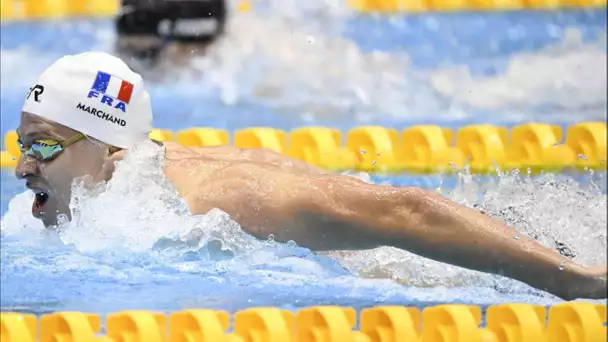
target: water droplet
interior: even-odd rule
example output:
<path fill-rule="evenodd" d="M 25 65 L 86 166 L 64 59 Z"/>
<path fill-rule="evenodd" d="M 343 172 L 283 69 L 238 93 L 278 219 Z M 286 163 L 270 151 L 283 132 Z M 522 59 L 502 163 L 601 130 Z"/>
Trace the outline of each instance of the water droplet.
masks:
<path fill-rule="evenodd" d="M 379 152 L 377 152 L 377 156 L 380 156 L 382 154 Z"/>
<path fill-rule="evenodd" d="M 515 240 L 519 240 L 519 236 L 518 235 L 514 235 L 513 237 Z"/>
<path fill-rule="evenodd" d="M 67 215 L 62 213 L 57 216 L 57 224 L 60 226 L 69 222 L 69 219 Z"/>
<path fill-rule="evenodd" d="M 375 166 L 376 164 L 376 160 L 373 160 L 372 162 L 372 166 Z"/>
<path fill-rule="evenodd" d="M 361 149 L 360 152 L 360 154 L 364 154 L 368 152 L 364 149 Z"/>
<path fill-rule="evenodd" d="M 272 234 L 271 233 L 268 237 L 267 242 L 270 243 L 274 243 L 274 235 Z"/>
<path fill-rule="evenodd" d="M 562 271 L 566 268 L 565 267 L 564 263 L 561 263 L 559 266 L 559 270 Z"/>

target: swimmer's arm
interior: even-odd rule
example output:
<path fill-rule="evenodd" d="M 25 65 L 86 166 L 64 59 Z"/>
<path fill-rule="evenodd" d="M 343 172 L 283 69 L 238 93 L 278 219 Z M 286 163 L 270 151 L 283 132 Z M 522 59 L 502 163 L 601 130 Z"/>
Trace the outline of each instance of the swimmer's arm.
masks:
<path fill-rule="evenodd" d="M 565 298 L 598 296 L 596 288 L 582 289 L 590 286 L 589 273 L 583 268 L 557 253 L 522 235 L 498 221 L 449 200 L 437 194 L 417 188 L 400 188 L 371 185 L 349 177 L 327 176 L 310 180 L 305 189 L 301 189 L 293 210 L 299 219 L 292 228 L 293 232 L 304 229 L 317 235 L 303 240 L 312 249 L 370 248 L 382 245 L 397 247 L 431 259 L 479 271 L 505 275 Z"/>

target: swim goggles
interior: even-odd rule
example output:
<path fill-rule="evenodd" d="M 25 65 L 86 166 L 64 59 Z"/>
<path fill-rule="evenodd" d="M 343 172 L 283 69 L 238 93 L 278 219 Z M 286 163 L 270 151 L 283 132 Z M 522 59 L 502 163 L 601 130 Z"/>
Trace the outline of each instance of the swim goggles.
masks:
<path fill-rule="evenodd" d="M 70 138 L 61 142 L 58 142 L 52 139 L 40 139 L 35 141 L 29 148 L 25 148 L 24 144 L 19 140 L 17 141 L 22 154 L 26 155 L 31 156 L 41 161 L 49 161 L 55 158 L 60 154 L 70 145 L 84 138 L 84 134 L 78 133 Z"/>

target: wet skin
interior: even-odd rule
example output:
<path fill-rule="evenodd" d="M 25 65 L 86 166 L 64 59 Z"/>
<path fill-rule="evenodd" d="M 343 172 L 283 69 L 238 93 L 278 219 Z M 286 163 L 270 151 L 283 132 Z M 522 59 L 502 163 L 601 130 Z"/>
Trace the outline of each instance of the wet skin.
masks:
<path fill-rule="evenodd" d="M 257 238 L 265 239 L 272 233 L 277 241 L 293 240 L 301 246 L 316 250 L 368 249 L 383 246 L 397 247 L 431 259 L 489 273 L 499 274 L 516 279 L 565 299 L 588 298 L 606 298 L 606 266 L 591 268 L 584 267 L 524 236 L 499 221 L 426 190 L 410 187 L 376 186 L 348 176 L 337 175 L 266 149 L 241 149 L 229 146 L 202 148 L 187 148 L 174 143 L 165 143 L 165 174 L 188 205 L 192 214 L 203 214 L 214 208 L 222 209 L 246 231 Z M 127 151 L 100 145 L 86 139 L 76 143 L 51 162 L 39 161 L 27 156 L 21 158 L 15 173 L 26 181 L 35 192 L 41 188 L 49 194 L 41 218 L 46 226 L 52 226 L 58 213 L 69 215 L 70 182 L 76 178 L 91 174 L 91 183 L 110 179 L 116 163 Z M 19 133 L 26 145 L 35 138 L 57 136 L 64 139 L 78 132 L 23 112 Z"/>

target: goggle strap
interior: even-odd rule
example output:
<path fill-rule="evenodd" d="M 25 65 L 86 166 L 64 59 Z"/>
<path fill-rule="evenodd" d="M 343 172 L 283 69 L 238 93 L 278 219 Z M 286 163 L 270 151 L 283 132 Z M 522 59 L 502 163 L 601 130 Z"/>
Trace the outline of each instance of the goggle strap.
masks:
<path fill-rule="evenodd" d="M 83 138 L 84 138 L 84 134 L 80 133 L 79 133 L 62 142 L 61 144 L 64 148 L 74 143 Z"/>

